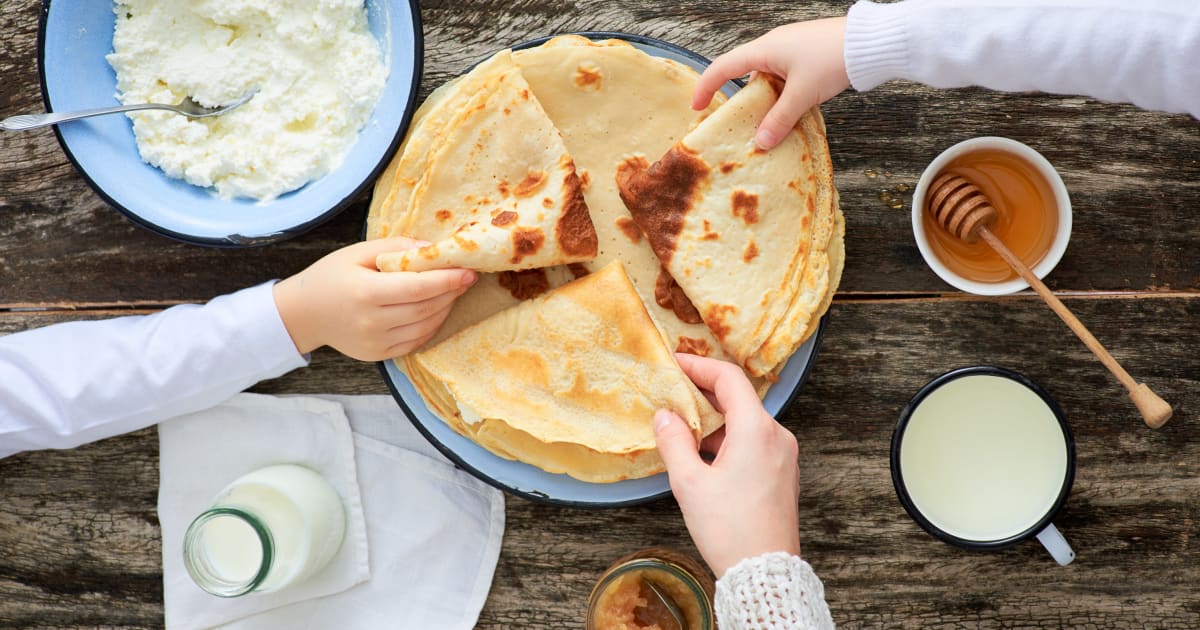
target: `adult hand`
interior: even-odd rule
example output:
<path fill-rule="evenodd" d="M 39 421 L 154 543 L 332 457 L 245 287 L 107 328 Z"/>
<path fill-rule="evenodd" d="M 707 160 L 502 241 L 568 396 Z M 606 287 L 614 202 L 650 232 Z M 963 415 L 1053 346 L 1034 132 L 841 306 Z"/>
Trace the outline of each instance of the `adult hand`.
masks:
<path fill-rule="evenodd" d="M 467 290 L 478 278 L 475 272 L 458 268 L 417 272 L 380 272 L 374 263 L 378 254 L 420 246 L 424 244 L 401 236 L 358 243 L 332 252 L 301 272 L 274 285 L 274 298 L 281 317 L 299 352 L 305 354 L 326 344 L 355 359 L 373 361 L 403 355 L 419 347 L 432 337 L 445 319 L 455 299 Z"/>
<path fill-rule="evenodd" d="M 708 106 L 714 93 L 728 80 L 743 76 L 752 71 L 767 72 L 785 80 L 785 87 L 778 101 L 760 123 L 756 136 L 756 143 L 765 150 L 771 149 L 782 141 L 804 113 L 840 93 L 850 86 L 844 59 L 845 16 L 790 24 L 775 29 L 716 58 L 702 75 L 694 91 L 692 107 L 698 111 Z"/>
<path fill-rule="evenodd" d="M 711 464 L 701 459 L 695 439 L 686 424 L 675 413 L 660 409 L 654 417 L 656 444 L 668 470 L 670 483 L 690 533 L 700 553 L 718 578 L 741 560 L 777 550 L 799 555 L 798 506 L 799 487 L 798 448 L 795 436 L 766 413 L 752 384 L 736 364 L 685 354 L 675 354 L 680 366 L 725 417 L 725 433 Z"/>

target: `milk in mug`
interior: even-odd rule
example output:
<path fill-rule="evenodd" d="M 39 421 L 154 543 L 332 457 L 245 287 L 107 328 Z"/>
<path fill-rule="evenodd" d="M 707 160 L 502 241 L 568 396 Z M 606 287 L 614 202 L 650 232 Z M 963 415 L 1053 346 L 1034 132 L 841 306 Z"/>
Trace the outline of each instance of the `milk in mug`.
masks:
<path fill-rule="evenodd" d="M 911 413 L 901 441 L 899 463 L 904 486 L 916 509 L 933 525 L 948 534 L 967 541 L 1001 541 L 1029 531 L 1054 508 L 1068 476 L 1068 446 L 1065 434 L 1053 410 L 1035 391 L 1011 379 L 987 374 L 973 374 L 949 380 L 926 396 Z"/>

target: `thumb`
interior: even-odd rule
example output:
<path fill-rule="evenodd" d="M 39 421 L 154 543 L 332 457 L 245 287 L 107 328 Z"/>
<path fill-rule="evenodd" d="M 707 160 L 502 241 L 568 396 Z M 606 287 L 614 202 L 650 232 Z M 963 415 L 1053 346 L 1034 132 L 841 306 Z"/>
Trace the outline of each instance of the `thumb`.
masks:
<path fill-rule="evenodd" d="M 395 236 L 387 238 L 369 240 L 352 245 L 358 262 L 374 267 L 378 255 L 391 252 L 397 252 L 428 245 L 426 241 L 417 240 L 402 236 Z"/>
<path fill-rule="evenodd" d="M 804 80 L 799 77 L 790 77 L 778 99 L 761 121 L 755 139 L 758 146 L 764 150 L 769 150 L 782 142 L 795 126 L 804 113 L 819 103 L 816 92 L 804 85 Z"/>
<path fill-rule="evenodd" d="M 669 472 L 680 472 L 703 464 L 698 452 L 698 446 L 690 428 L 676 413 L 663 409 L 659 409 L 654 416 L 654 431 L 657 448 Z"/>

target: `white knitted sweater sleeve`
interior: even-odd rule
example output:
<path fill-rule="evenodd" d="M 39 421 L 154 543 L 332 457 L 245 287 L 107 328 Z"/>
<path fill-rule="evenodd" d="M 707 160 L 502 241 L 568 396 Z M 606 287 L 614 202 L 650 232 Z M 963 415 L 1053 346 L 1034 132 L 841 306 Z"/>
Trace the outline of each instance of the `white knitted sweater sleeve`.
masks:
<path fill-rule="evenodd" d="M 809 564 L 797 556 L 782 552 L 773 552 L 745 559 L 730 569 L 716 582 L 715 610 L 719 627 L 723 630 L 832 630 L 834 626 L 830 610 L 825 600 L 823 585 Z"/>
<path fill-rule="evenodd" d="M 1040 91 L 1059 94 L 1085 95 L 1104 100 L 1131 103 L 1146 109 L 1200 115 L 1200 1 L 1188 0 L 914 0 L 885 4 L 861 1 L 852 6 L 847 15 L 844 54 L 847 72 L 854 88 L 863 92 L 892 79 L 906 79 L 939 88 L 977 86 L 1006 91 Z"/>

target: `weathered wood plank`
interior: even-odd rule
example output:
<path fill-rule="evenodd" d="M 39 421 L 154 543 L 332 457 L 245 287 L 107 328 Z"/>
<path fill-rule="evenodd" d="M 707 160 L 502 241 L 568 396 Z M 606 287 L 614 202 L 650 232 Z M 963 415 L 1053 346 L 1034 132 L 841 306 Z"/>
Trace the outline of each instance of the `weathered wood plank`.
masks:
<path fill-rule="evenodd" d="M 842 287 L 844 292 L 925 293 L 951 291 L 921 263 L 908 226 L 909 195 L 922 169 L 943 147 L 977 135 L 1005 135 L 1031 144 L 1059 166 L 1072 193 L 1077 217 L 1071 249 L 1049 282 L 1055 288 L 1073 290 L 1195 290 L 1200 288 L 1200 258 L 1190 254 L 1200 217 L 1200 124 L 1190 118 L 1138 111 L 1132 107 L 1102 104 L 1078 98 L 995 94 L 977 90 L 938 91 L 900 84 L 862 94 L 846 93 L 825 106 L 838 183 L 848 222 L 848 259 Z M 251 250 L 213 250 L 175 243 L 130 224 L 93 193 L 68 163 L 49 130 L 0 135 L 0 299 L 0 305 L 134 302 L 152 297 L 162 301 L 197 301 L 299 270 L 323 254 L 358 238 L 364 214 L 362 201 L 314 232 L 283 244 Z M 585 30 L 622 30 L 671 40 L 711 57 L 786 21 L 841 14 L 850 2 L 830 0 L 801 4 L 789 2 L 573 2 L 472 0 L 424 3 L 426 50 L 422 95 L 497 48 L 555 33 Z M 0 88 L 0 115 L 40 109 L 36 62 L 37 0 L 20 0 L 0 5 L 0 32 L 4 33 L 0 62 L 6 80 Z"/>
<path fill-rule="evenodd" d="M 780 419 L 801 438 L 803 552 L 823 578 L 836 621 L 844 627 L 1114 627 L 1195 628 L 1200 622 L 1200 549 L 1193 543 L 1200 518 L 1200 438 L 1193 428 L 1200 390 L 1193 349 L 1200 346 L 1200 297 L 1066 300 L 1135 377 L 1144 380 L 1176 406 L 1176 417 L 1160 431 L 1146 430 L 1118 385 L 1050 312 L 1030 297 L 994 299 L 856 301 L 835 303 L 816 369 L 795 404 Z M 888 444 L 900 409 L 922 384 L 943 371 L 982 362 L 1024 372 L 1058 398 L 1069 417 L 1077 441 L 1078 469 L 1073 493 L 1057 522 L 1080 555 L 1072 566 L 1060 569 L 1033 541 L 999 553 L 968 553 L 933 540 L 908 519 L 894 496 L 888 470 Z M 0 627 L 100 625 L 136 627 L 160 626 L 159 541 L 155 516 L 156 440 L 152 429 L 70 451 L 26 454 L 0 461 L 0 607 Z M 693 549 L 672 500 L 621 510 L 580 511 L 543 506 L 509 498 L 505 543 L 480 628 L 579 628 L 588 592 L 599 573 L 614 559 L 642 545 Z M 259 386 L 257 391 L 285 393 L 384 393 L 376 368 L 321 351 L 308 368 Z M 86 314 L 0 313 L 0 334 Z"/>

